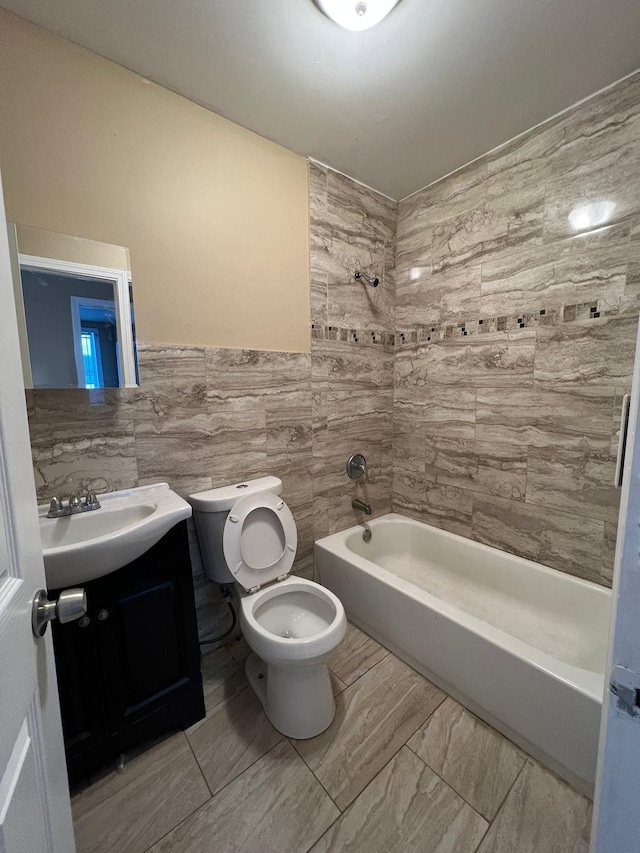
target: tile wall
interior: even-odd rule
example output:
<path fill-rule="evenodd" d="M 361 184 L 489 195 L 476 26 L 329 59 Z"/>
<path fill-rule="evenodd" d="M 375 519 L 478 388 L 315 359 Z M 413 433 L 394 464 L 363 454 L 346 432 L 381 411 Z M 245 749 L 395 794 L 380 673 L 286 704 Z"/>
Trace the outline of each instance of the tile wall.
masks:
<path fill-rule="evenodd" d="M 351 501 L 356 496 L 372 506 L 374 516 L 391 511 L 395 236 L 397 204 L 328 168 L 310 162 L 310 241 L 312 342 L 311 340 L 314 524 L 315 539 L 365 520 L 364 515 L 351 509 Z M 349 481 L 345 474 L 346 460 L 354 453 L 365 454 L 370 475 L 366 484 Z M 357 269 L 381 280 L 376 289 L 353 278 Z"/>
<path fill-rule="evenodd" d="M 463 535 L 599 583 L 611 584 L 619 495 L 613 484 L 621 396 L 630 390 L 640 299 L 640 75 L 635 76 L 398 204 L 393 499 L 394 509 Z M 612 200 L 617 204 L 609 227 L 576 237 L 566 217 L 575 206 L 596 200 Z"/>

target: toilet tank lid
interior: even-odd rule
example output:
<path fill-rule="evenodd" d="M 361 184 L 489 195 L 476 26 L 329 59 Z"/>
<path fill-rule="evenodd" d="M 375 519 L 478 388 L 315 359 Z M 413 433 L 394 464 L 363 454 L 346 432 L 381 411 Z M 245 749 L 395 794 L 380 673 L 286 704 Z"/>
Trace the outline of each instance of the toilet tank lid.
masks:
<path fill-rule="evenodd" d="M 272 476 L 243 481 L 239 483 L 225 486 L 189 495 L 188 500 L 195 510 L 202 512 L 217 512 L 230 510 L 233 505 L 242 498 L 250 494 L 269 493 L 279 495 L 282 490 L 282 482 L 279 478 Z"/>

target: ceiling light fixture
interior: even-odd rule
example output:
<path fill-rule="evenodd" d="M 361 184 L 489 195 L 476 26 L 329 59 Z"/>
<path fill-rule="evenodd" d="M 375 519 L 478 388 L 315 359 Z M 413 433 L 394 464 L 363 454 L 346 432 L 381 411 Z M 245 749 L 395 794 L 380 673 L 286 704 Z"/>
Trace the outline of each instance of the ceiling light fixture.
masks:
<path fill-rule="evenodd" d="M 609 220 L 616 206 L 615 202 L 607 201 L 589 203 L 575 207 L 568 215 L 569 223 L 574 231 L 581 231 L 595 228 L 604 224 Z"/>
<path fill-rule="evenodd" d="M 317 0 L 318 4 L 327 16 L 346 29 L 358 31 L 367 29 L 381 22 L 397 4 L 400 0 Z"/>

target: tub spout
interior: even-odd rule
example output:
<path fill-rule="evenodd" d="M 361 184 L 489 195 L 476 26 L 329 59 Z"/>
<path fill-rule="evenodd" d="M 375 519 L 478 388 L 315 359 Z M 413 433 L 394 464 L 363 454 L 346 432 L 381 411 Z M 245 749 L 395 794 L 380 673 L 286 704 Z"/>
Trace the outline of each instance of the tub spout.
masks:
<path fill-rule="evenodd" d="M 359 511 L 363 512 L 367 515 L 371 515 L 372 511 L 371 506 L 356 498 L 352 500 L 352 508 Z"/>

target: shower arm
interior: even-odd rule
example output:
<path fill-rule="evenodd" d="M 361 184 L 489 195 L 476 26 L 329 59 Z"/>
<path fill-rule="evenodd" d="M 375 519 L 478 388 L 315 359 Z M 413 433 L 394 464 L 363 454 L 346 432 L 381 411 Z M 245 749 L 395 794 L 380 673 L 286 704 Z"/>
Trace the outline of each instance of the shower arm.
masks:
<path fill-rule="evenodd" d="M 357 270 L 354 274 L 354 279 L 357 280 L 363 279 L 368 284 L 375 288 L 379 286 L 379 280 L 377 277 L 373 278 L 365 273 Z"/>

